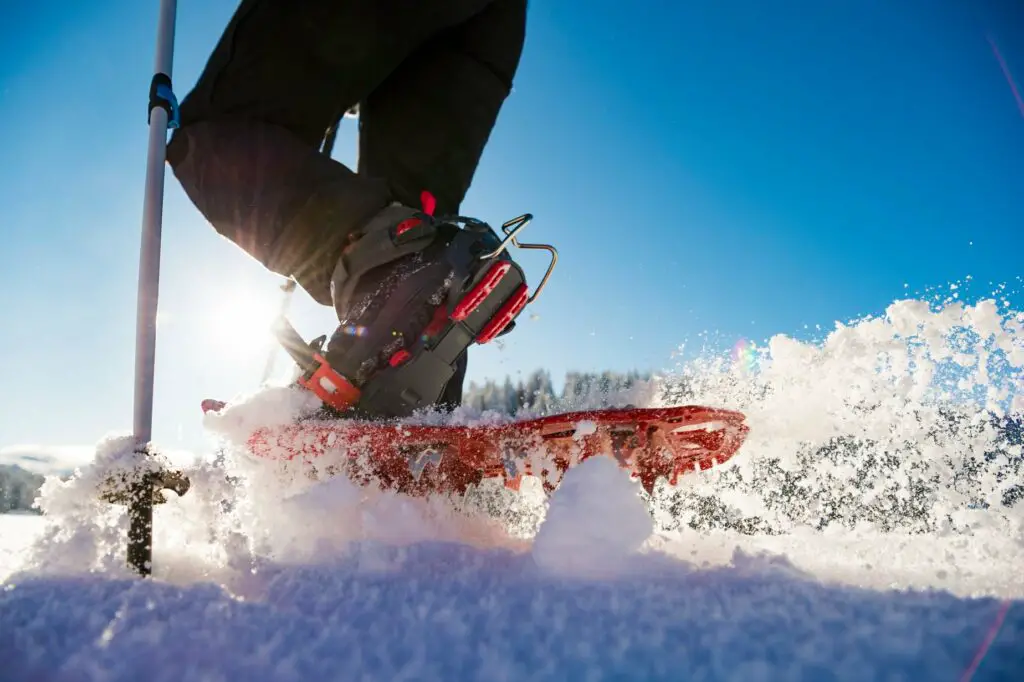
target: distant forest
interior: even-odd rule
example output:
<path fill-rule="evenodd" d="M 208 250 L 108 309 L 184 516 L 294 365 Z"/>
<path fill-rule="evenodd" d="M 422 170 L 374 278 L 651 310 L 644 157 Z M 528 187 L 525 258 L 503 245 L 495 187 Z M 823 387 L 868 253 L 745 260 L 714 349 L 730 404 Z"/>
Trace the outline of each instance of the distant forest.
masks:
<path fill-rule="evenodd" d="M 509 376 L 502 382 L 488 380 L 481 385 L 471 381 L 464 391 L 463 402 L 467 407 L 480 411 L 489 410 L 505 414 L 514 415 L 525 409 L 537 415 L 579 407 L 593 408 L 607 406 L 619 400 L 638 384 L 650 380 L 650 374 L 633 371 L 625 373 L 607 371 L 599 373 L 575 372 L 567 373 L 564 386 L 561 391 L 556 390 L 549 371 L 538 369 L 514 383 Z"/>
<path fill-rule="evenodd" d="M 28 471 L 16 465 L 8 465 L 0 464 L 0 513 L 5 513 L 13 511 L 27 511 L 32 510 L 32 504 L 44 480 L 42 476 Z"/>

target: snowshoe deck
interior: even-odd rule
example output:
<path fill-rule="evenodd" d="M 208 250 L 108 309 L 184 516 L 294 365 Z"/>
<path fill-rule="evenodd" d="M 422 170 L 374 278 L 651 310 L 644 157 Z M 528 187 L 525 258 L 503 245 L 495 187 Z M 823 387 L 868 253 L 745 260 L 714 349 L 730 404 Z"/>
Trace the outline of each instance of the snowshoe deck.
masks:
<path fill-rule="evenodd" d="M 508 488 L 518 489 L 523 475 L 537 475 L 549 491 L 557 487 L 566 469 L 594 455 L 609 455 L 638 479 L 649 493 L 661 476 L 673 484 L 685 473 L 707 469 L 732 457 L 744 441 L 748 430 L 741 413 L 700 406 L 682 406 L 663 408 L 630 408 L 580 411 L 490 425 L 417 425 L 349 420 L 310 420 L 288 425 L 261 428 L 252 433 L 246 445 L 254 456 L 271 460 L 302 460 L 321 474 L 335 475 L 343 472 L 365 485 L 377 479 L 381 486 L 410 494 L 460 492 L 485 478 L 500 478 Z"/>

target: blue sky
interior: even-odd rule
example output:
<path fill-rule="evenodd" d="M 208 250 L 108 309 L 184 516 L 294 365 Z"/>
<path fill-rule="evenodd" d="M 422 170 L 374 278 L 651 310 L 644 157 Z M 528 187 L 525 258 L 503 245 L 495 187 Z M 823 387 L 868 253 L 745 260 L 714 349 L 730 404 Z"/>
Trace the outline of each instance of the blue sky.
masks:
<path fill-rule="evenodd" d="M 1024 11 L 1018 3 L 986 1 L 701 2 L 591 0 L 587 3 L 532 0 L 523 64 L 462 212 L 497 223 L 525 211 L 536 214 L 529 237 L 558 245 L 562 259 L 549 288 L 504 345 L 482 348 L 471 354 L 470 378 L 481 379 L 549 367 L 557 380 L 567 369 L 657 369 L 672 366 L 674 349 L 709 332 L 724 345 L 784 333 L 799 336 L 853 317 L 880 312 L 893 300 L 971 275 L 978 296 L 1002 281 L 1018 287 L 1024 244 L 1024 118 L 989 42 L 992 38 L 1019 84 L 1024 77 Z M 146 95 L 152 68 L 157 3 L 122 0 L 98 3 L 42 0 L 0 8 L 0 237 L 0 382 L 0 443 L 92 443 L 109 430 L 130 429 L 136 281 L 146 138 Z M 154 438 L 171 447 L 197 447 L 202 441 L 198 402 L 256 388 L 264 351 L 253 343 L 232 344 L 222 307 L 246 298 L 275 304 L 278 280 L 213 232 L 168 175 L 165 210 Z M 174 79 L 180 97 L 191 87 L 236 3 L 209 0 L 179 4 Z M 330 330 L 332 315 L 300 295 L 293 306 L 296 325 L 309 337 Z M 355 125 L 348 123 L 334 153 L 341 162 L 354 160 Z M 543 257 L 526 254 L 521 260 L 535 283 L 543 272 Z"/>

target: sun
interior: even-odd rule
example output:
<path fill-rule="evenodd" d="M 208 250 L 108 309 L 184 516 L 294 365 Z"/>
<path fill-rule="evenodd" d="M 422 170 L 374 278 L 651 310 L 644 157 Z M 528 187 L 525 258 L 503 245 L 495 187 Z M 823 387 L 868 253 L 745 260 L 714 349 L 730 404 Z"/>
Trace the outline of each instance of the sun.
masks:
<path fill-rule="evenodd" d="M 271 329 L 273 322 L 280 313 L 281 302 L 280 295 L 276 296 L 262 288 L 246 289 L 241 287 L 227 290 L 219 290 L 215 296 L 208 300 L 202 322 L 203 336 L 213 343 L 237 356 L 242 356 L 248 359 L 261 355 L 265 357 L 271 353 L 276 344 Z"/>

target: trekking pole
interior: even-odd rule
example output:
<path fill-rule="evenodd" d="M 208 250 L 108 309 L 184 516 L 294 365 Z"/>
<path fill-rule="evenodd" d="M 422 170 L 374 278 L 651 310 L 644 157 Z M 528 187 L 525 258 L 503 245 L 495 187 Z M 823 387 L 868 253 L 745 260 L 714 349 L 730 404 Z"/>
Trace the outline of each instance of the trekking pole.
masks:
<path fill-rule="evenodd" d="M 149 94 L 149 132 L 139 269 L 135 360 L 133 433 L 136 452 L 147 453 L 152 437 L 154 379 L 155 373 L 156 319 L 158 306 L 160 256 L 167 130 L 179 126 L 178 103 L 173 93 L 171 80 L 176 10 L 176 0 L 160 0 L 154 71 Z M 153 504 L 155 479 L 150 475 L 144 475 L 131 492 L 129 508 L 130 527 L 128 534 L 127 561 L 138 574 L 145 576 L 151 574 Z"/>
<path fill-rule="evenodd" d="M 296 281 L 293 279 L 289 279 L 279 287 L 283 293 L 276 320 L 287 315 L 288 309 L 296 287 Z M 279 351 L 278 343 L 274 342 L 271 346 L 264 369 L 261 383 L 266 384 L 270 379 L 274 369 L 275 361 Z"/>

